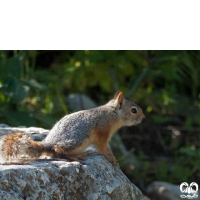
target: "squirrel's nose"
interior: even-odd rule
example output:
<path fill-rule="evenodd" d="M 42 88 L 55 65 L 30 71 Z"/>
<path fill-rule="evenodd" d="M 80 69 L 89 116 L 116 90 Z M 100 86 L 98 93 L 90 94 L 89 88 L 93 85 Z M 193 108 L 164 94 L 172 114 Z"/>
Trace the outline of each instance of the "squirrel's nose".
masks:
<path fill-rule="evenodd" d="M 145 119 L 145 115 L 143 113 L 142 119 Z"/>

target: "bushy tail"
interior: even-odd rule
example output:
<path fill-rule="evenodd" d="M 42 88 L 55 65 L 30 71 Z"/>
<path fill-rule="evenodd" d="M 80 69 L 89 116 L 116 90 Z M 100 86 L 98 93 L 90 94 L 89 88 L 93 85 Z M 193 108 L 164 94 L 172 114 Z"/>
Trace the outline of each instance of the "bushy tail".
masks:
<path fill-rule="evenodd" d="M 7 161 L 11 161 L 21 159 L 19 160 L 29 158 L 39 158 L 39 157 L 45 149 L 44 150 L 44 146 L 41 142 L 35 141 L 32 139 L 27 135 L 22 133 L 17 132 L 15 133 L 10 133 L 4 136 L 3 135 L 1 150 L 2 157 Z"/>

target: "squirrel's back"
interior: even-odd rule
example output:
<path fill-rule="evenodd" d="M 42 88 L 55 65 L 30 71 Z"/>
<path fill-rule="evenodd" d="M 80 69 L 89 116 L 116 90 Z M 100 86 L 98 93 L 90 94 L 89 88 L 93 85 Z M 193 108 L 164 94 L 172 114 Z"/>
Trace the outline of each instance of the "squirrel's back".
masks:
<path fill-rule="evenodd" d="M 97 126 L 103 128 L 101 129 L 105 128 L 105 124 L 106 124 L 120 117 L 117 115 L 112 107 L 108 105 L 105 105 L 89 110 L 84 110 L 70 114 L 65 116 L 57 122 L 51 130 L 46 138 L 43 142 L 43 144 L 49 146 L 49 147 L 53 147 L 56 145 L 61 145 L 68 144 L 69 148 L 71 143 L 72 148 L 74 147 L 74 143 L 76 143 L 76 147 L 77 147 L 79 143 L 81 145 L 83 140 L 89 139 L 91 137 L 90 136 Z"/>

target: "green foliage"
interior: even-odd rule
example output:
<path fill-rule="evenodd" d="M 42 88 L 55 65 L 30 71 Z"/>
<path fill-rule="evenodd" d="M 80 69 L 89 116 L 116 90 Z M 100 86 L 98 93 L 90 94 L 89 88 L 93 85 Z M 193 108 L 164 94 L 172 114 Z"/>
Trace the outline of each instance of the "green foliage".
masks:
<path fill-rule="evenodd" d="M 137 158 L 137 159 L 140 163 L 140 167 L 137 170 L 133 171 L 132 175 L 136 181 L 142 182 L 144 184 L 150 184 L 151 182 L 156 180 L 168 182 L 179 185 L 180 183 L 185 181 L 189 182 L 196 181 L 198 182 L 197 174 L 198 174 L 200 163 L 199 157 L 200 157 L 199 149 L 193 150 L 189 148 L 181 148 L 177 156 L 173 158 L 167 158 L 167 160 L 160 160 L 152 162 L 152 161 L 146 159 L 144 155 L 139 154 Z"/>
<path fill-rule="evenodd" d="M 25 125 L 28 126 L 36 126 L 36 120 L 49 124 L 49 121 L 53 122 L 52 118 L 45 118 L 47 117 L 42 115 L 31 112 L 30 109 L 25 108 L 25 105 L 30 97 L 29 96 L 31 91 L 36 92 L 34 91 L 48 92 L 47 87 L 39 83 L 33 79 L 27 79 L 22 76 L 24 75 L 23 68 L 25 53 L 23 50 L 19 55 L 6 59 L 1 59 L 0 72 L 1 70 L 0 79 L 0 113 L 1 111 L 0 119 L 3 122 L 15 126 Z M 1 52 L 1 58 L 5 55 Z"/>

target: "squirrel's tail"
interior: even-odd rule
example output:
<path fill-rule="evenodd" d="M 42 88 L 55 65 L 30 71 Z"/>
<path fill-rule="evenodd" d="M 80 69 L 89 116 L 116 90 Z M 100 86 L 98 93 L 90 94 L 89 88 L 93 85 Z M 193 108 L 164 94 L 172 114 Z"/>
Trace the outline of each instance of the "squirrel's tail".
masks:
<path fill-rule="evenodd" d="M 10 133 L 3 136 L 1 144 L 1 155 L 5 160 L 6 161 L 11 161 L 20 159 L 33 158 L 39 158 L 40 155 L 45 151 L 45 147 L 44 146 L 41 142 L 35 141 L 32 139 L 27 135 L 22 133 L 17 132 L 15 133 Z"/>

